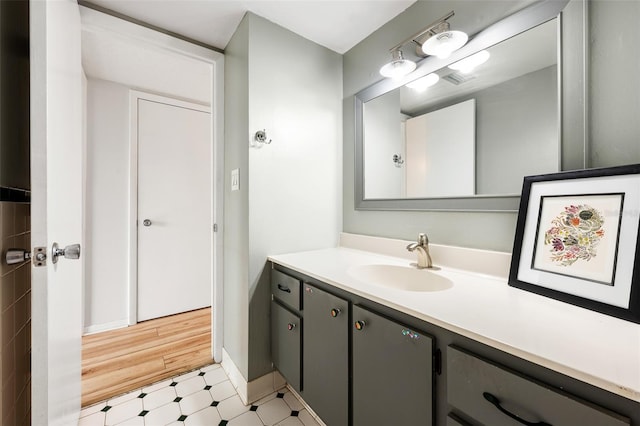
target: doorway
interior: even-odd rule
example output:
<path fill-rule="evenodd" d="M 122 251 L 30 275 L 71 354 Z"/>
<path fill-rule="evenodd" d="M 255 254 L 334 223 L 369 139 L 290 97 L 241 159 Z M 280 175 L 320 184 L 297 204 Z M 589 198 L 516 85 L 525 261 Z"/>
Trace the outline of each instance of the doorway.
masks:
<path fill-rule="evenodd" d="M 221 54 L 160 35 L 155 32 L 81 6 L 83 65 L 86 76 L 86 203 L 85 336 L 133 326 L 142 321 L 207 307 L 210 328 L 209 359 L 221 361 L 221 276 L 222 234 L 213 232 L 213 226 L 222 214 L 222 130 L 219 116 L 222 106 Z M 177 128 L 191 131 L 196 127 L 206 133 L 205 141 L 196 147 L 184 141 L 193 137 L 172 134 Z M 185 165 L 180 157 L 192 152 L 200 164 Z M 153 116 L 157 126 L 146 126 L 137 116 Z M 186 213 L 200 212 L 204 218 L 195 219 Z M 195 288 L 185 289 L 185 283 L 201 283 Z M 189 294 L 197 295 L 187 301 L 182 297 Z M 166 231 L 173 232 L 168 243 Z M 140 160 L 150 167 L 140 167 Z M 165 155 L 160 163 L 157 154 Z"/>

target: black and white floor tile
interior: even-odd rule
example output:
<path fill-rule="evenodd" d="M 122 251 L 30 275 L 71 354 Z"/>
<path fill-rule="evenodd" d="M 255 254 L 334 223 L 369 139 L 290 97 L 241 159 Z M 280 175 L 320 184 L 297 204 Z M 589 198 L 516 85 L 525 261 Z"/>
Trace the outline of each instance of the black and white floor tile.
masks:
<path fill-rule="evenodd" d="M 192 372 L 149 386 L 83 409 L 80 415 L 79 426 L 179 426 L 318 426 L 318 423 L 295 396 L 285 388 L 266 397 L 248 406 L 244 405 L 225 373 L 218 363 Z"/>

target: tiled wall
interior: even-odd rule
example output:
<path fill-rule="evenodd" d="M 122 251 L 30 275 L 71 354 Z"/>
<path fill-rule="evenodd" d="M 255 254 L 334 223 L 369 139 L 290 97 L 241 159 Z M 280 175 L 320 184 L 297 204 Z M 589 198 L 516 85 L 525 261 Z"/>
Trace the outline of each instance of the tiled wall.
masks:
<path fill-rule="evenodd" d="M 1 370 L 0 417 L 2 425 L 30 425 L 31 421 L 31 262 L 25 262 L 15 265 L 7 265 L 4 256 L 8 248 L 20 248 L 29 249 L 31 245 L 30 236 L 30 205 L 26 203 L 8 202 L 0 202 L 0 244 L 1 248 L 0 271 L 0 306 L 1 310 L 0 323 L 0 348 Z"/>

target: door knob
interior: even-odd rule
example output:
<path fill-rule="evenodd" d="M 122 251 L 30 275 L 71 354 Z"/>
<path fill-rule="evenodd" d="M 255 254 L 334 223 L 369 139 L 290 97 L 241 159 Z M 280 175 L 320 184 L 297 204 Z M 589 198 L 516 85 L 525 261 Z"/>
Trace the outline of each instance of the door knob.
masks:
<path fill-rule="evenodd" d="M 66 246 L 66 247 L 61 249 L 55 241 L 52 247 L 52 261 L 54 264 L 57 263 L 59 255 L 69 259 L 79 259 L 81 251 L 80 244 L 75 244 Z"/>
<path fill-rule="evenodd" d="M 151 226 L 152 225 L 152 221 L 150 219 L 147 219 L 143 220 L 143 225 L 147 227 Z"/>
<path fill-rule="evenodd" d="M 23 249 L 11 248 L 7 250 L 5 257 L 6 263 L 9 265 L 18 264 L 28 260 L 31 258 L 31 252 Z"/>
<path fill-rule="evenodd" d="M 359 320 L 360 321 L 355 321 L 354 325 L 355 329 L 359 331 L 363 329 L 364 328 L 366 324 L 365 321 Z"/>
<path fill-rule="evenodd" d="M 341 309 L 337 308 L 333 308 L 335 309 L 331 309 L 330 313 L 331 317 L 335 318 L 341 313 Z"/>

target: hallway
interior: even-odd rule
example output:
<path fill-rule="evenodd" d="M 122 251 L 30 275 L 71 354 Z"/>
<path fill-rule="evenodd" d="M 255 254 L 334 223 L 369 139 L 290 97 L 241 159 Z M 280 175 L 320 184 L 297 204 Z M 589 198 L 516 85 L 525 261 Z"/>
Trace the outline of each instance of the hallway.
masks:
<path fill-rule="evenodd" d="M 211 307 L 139 323 L 133 326 L 84 336 L 82 340 L 82 406 L 84 407 L 142 387 L 192 370 L 212 363 L 211 348 Z"/>

